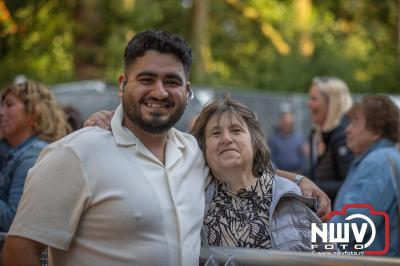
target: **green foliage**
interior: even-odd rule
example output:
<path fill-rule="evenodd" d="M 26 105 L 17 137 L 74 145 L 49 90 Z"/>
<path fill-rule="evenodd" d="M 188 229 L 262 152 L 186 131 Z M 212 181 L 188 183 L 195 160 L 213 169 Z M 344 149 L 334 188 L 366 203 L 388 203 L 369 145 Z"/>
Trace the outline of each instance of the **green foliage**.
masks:
<path fill-rule="evenodd" d="M 181 6 L 179 1 L 152 0 L 151 2 L 142 0 L 136 1 L 132 0 L 128 1 L 119 0 L 117 1 L 109 1 L 109 6 L 107 10 L 108 19 L 107 24 L 111 30 L 104 48 L 104 57 L 106 59 L 103 79 L 113 82 L 115 82 L 118 76 L 123 70 L 123 52 L 127 43 L 135 33 L 151 28 L 161 29 L 180 34 L 187 38 L 190 31 L 190 27 L 182 27 L 182 25 L 190 25 L 189 11 L 185 9 Z"/>
<path fill-rule="evenodd" d="M 353 92 L 400 92 L 398 37 L 398 0 L 332 1 L 312 1 L 311 12 L 306 25 L 300 24 L 298 11 L 295 5 L 297 1 L 263 0 L 209 1 L 209 18 L 207 22 L 207 32 L 210 53 L 206 68 L 206 81 L 208 86 L 251 88 L 292 92 L 307 92 L 312 77 L 322 75 L 335 75 L 345 80 Z M 76 79 L 76 58 L 91 55 L 88 59 L 98 70 L 98 78 L 115 82 L 123 67 L 123 51 L 127 42 L 134 34 L 147 28 L 156 28 L 178 33 L 190 41 L 192 34 L 191 17 L 194 7 L 184 9 L 182 2 L 191 4 L 191 0 L 123 0 L 107 1 L 85 0 L 41 0 L 25 1 L 5 1 L 18 28 L 17 33 L 0 37 L 0 85 L 10 82 L 16 74 L 21 74 L 50 83 L 57 83 Z M 88 2 L 96 6 L 96 11 L 102 21 L 94 28 L 86 29 L 79 25 L 74 14 L 78 5 Z M 89 52 L 85 52 L 76 46 L 77 36 L 91 33 L 98 37 L 97 45 Z M 279 51 L 276 41 L 262 30 L 265 25 L 273 29 L 283 43 L 289 47 L 289 53 L 285 54 Z M 300 39 L 305 35 L 313 49 L 311 55 L 304 55 L 299 48 Z M 232 2 L 239 3 L 236 7 Z"/>
<path fill-rule="evenodd" d="M 0 43 L 4 52 L 0 56 L 0 84 L 4 84 L 12 81 L 15 75 L 22 74 L 32 78 L 49 82 L 61 82 L 73 79 L 73 56 L 71 52 L 73 41 L 72 30 L 74 26 L 73 21 L 70 20 L 70 14 L 66 5 L 58 1 L 37 1 L 32 4 L 27 4 L 15 10 L 12 15 L 18 27 L 18 32 L 1 39 Z"/>
<path fill-rule="evenodd" d="M 211 11 L 212 23 L 210 39 L 214 59 L 218 63 L 215 71 L 210 74 L 212 83 L 225 87 L 230 85 L 245 88 L 253 88 L 293 92 L 294 91 L 304 92 L 308 90 L 312 77 L 322 75 L 333 75 L 338 76 L 348 82 L 352 92 L 399 92 L 400 88 L 397 76 L 399 71 L 397 61 L 399 57 L 396 47 L 396 18 L 396 1 L 325 1 L 316 1 L 313 7 L 312 14 L 310 21 L 309 32 L 315 48 L 311 56 L 304 56 L 298 51 L 299 34 L 297 24 L 298 17 L 293 7 L 293 1 L 249 1 L 240 1 L 260 11 L 260 20 L 252 21 L 244 17 L 241 12 L 224 3 L 214 4 Z M 292 49 L 288 55 L 280 54 L 268 38 L 261 33 L 260 26 L 263 22 L 268 23 L 275 28 Z M 221 9 L 225 9 L 224 16 L 217 16 Z"/>

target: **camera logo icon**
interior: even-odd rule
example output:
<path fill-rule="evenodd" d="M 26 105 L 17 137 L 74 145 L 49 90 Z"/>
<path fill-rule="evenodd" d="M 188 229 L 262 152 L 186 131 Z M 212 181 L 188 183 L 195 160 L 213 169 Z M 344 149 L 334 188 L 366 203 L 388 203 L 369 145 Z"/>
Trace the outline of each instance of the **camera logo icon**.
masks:
<path fill-rule="evenodd" d="M 322 228 L 313 223 L 311 225 L 311 236 L 312 248 L 321 248 L 318 243 L 322 243 L 324 249 L 328 250 L 336 247 L 340 250 L 351 250 L 357 252 L 357 254 L 372 255 L 385 255 L 389 250 L 389 217 L 386 212 L 374 210 L 370 204 L 347 204 L 339 211 L 333 211 L 327 215 L 328 220 L 330 220 L 336 216 L 341 216 L 340 219 L 332 219 L 342 221 L 344 222 L 337 222 L 323 223 Z M 376 226 L 373 221 L 378 219 L 371 219 L 372 216 L 380 216 L 384 224 L 384 235 L 379 237 L 384 237 L 384 249 L 374 250 L 371 246 L 377 238 L 377 233 Z M 321 241 L 317 241 L 318 236 Z"/>

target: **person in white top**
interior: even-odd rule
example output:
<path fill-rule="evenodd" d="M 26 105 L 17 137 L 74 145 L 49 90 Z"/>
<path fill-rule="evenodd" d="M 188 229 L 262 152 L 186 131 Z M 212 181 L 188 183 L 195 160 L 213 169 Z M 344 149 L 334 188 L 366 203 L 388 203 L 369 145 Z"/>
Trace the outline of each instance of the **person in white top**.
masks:
<path fill-rule="evenodd" d="M 147 30 L 133 37 L 125 50 L 125 71 L 119 78 L 121 102 L 111 122 L 112 131 L 94 127 L 84 128 L 51 145 L 43 152 L 34 168 L 29 172 L 23 195 L 3 251 L 3 259 L 6 265 L 39 265 L 39 255 L 49 245 L 49 265 L 198 265 L 200 249 L 200 232 L 204 211 L 204 193 L 205 179 L 209 172 L 195 138 L 172 128 L 181 116 L 192 94 L 188 77 L 192 58 L 190 49 L 181 37 L 161 31 Z M 311 181 L 303 178 L 301 185 L 303 194 L 316 196 L 322 203 L 321 215 L 328 214 L 330 201 Z M 285 175 L 293 180 L 295 175 Z"/>
<path fill-rule="evenodd" d="M 35 167 L 30 170 L 22 199 L 5 245 L 4 258 L 6 265 L 39 265 L 39 257 L 42 250 L 49 245 L 49 265 L 198 265 L 200 246 L 200 230 L 202 223 L 204 204 L 204 184 L 208 171 L 196 141 L 191 135 L 180 132 L 172 128 L 181 116 L 190 97 L 190 85 L 187 79 L 191 62 L 191 51 L 182 38 L 162 31 L 147 30 L 135 36 L 129 43 L 125 51 L 125 73 L 119 77 L 122 101 L 113 118 L 111 132 L 97 127 L 84 128 L 49 146 L 41 155 Z"/>

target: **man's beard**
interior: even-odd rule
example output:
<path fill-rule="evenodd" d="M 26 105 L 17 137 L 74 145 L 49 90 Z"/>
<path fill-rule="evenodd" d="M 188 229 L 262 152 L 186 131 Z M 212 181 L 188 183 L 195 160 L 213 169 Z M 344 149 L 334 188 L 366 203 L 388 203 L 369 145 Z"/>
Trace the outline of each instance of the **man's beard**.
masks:
<path fill-rule="evenodd" d="M 151 114 L 151 119 L 144 119 L 140 112 L 140 105 L 143 104 L 140 100 L 138 104 L 133 103 L 133 101 L 124 97 L 122 100 L 124 113 L 125 113 L 131 122 L 141 129 L 145 131 L 153 134 L 157 134 L 165 132 L 172 128 L 176 124 L 183 114 L 186 106 L 183 104 L 176 110 L 170 115 L 169 119 L 164 121 L 162 118 L 162 115 L 155 113 Z M 174 107 L 174 103 L 171 101 L 171 107 Z"/>

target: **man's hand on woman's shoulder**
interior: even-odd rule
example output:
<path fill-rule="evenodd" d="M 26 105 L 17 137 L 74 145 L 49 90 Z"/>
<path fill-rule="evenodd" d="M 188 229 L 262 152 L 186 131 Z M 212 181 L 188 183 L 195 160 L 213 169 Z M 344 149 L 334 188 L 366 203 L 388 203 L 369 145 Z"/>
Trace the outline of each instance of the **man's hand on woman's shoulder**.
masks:
<path fill-rule="evenodd" d="M 111 130 L 111 120 L 113 116 L 115 111 L 103 110 L 102 110 L 92 114 L 84 123 L 83 126 L 86 127 L 93 126 L 97 126 L 99 127 L 107 130 Z"/>

